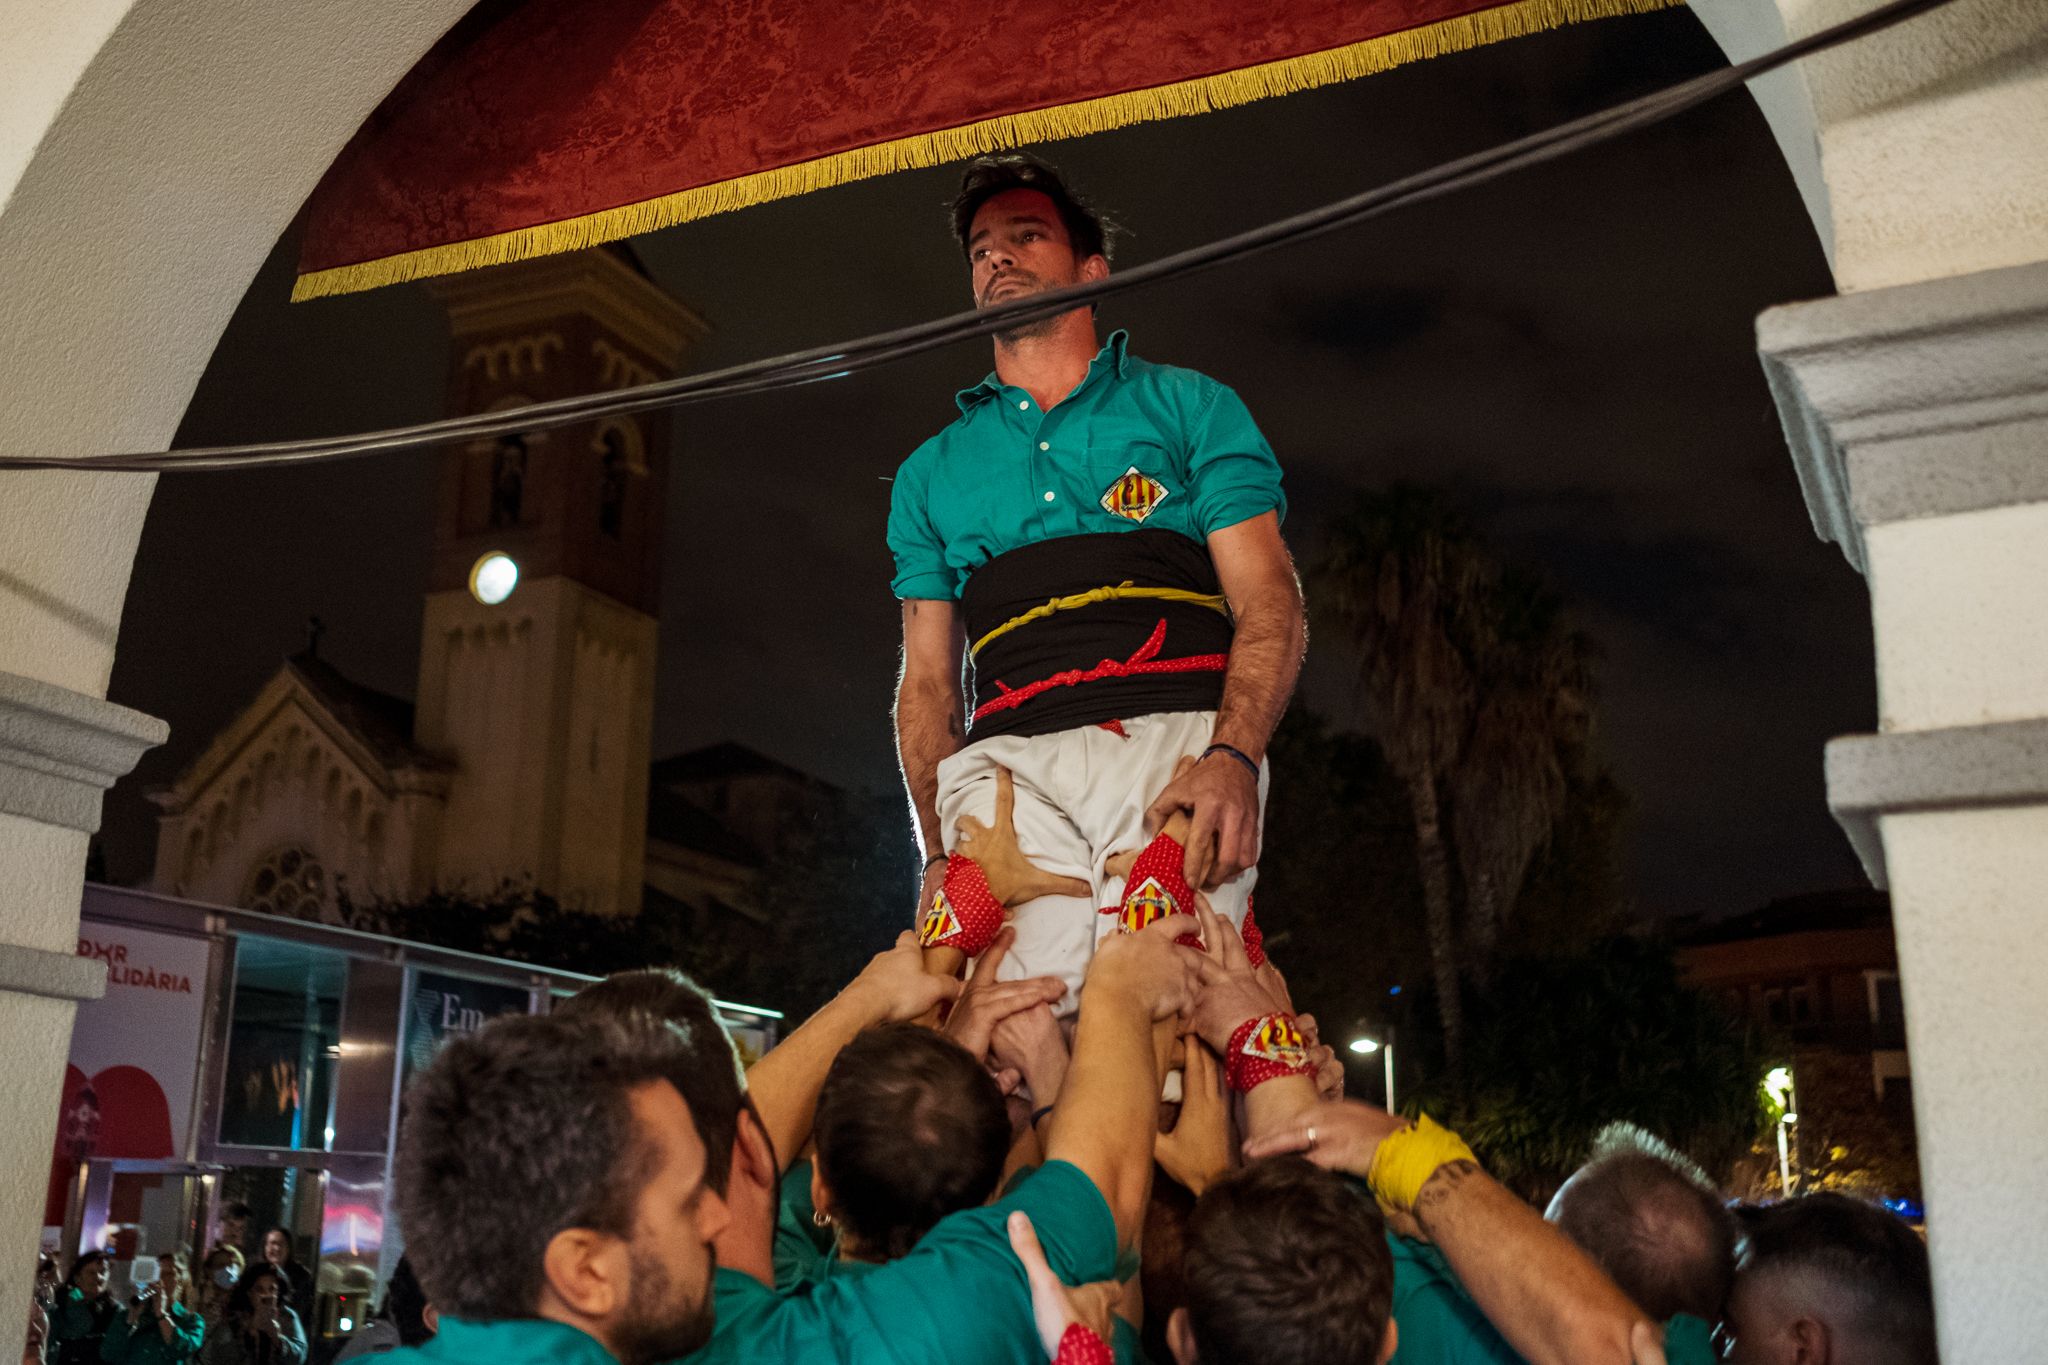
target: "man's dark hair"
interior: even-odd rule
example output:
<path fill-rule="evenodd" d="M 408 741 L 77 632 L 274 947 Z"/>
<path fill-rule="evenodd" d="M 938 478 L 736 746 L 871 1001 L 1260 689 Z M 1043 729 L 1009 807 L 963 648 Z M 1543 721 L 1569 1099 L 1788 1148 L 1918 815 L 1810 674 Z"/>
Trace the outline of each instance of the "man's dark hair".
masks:
<path fill-rule="evenodd" d="M 1682 1312 L 1711 1323 L 1719 1320 L 1733 1279 L 1736 1225 L 1714 1188 L 1697 1165 L 1646 1131 L 1629 1124 L 1613 1124 L 1596 1137 L 1593 1157 L 1561 1188 L 1552 1212 L 1559 1229 L 1587 1253 L 1648 1316 L 1660 1322 Z"/>
<path fill-rule="evenodd" d="M 430 1303 L 412 1268 L 409 1255 L 402 1255 L 387 1285 L 379 1316 L 393 1324 L 399 1335 L 401 1344 L 408 1347 L 421 1345 L 434 1335 L 433 1329 L 427 1325 L 425 1313 Z"/>
<path fill-rule="evenodd" d="M 254 1212 L 251 1206 L 245 1202 L 239 1201 L 234 1201 L 227 1204 L 223 1211 L 223 1217 L 229 1219 L 237 1219 L 245 1221 L 253 1217 Z"/>
<path fill-rule="evenodd" d="M 860 1257 L 887 1261 L 906 1254 L 941 1217 L 985 1202 L 999 1180 L 1010 1137 L 1010 1124 L 998 1085 L 964 1048 L 932 1030 L 903 1022 L 866 1030 L 839 1052 L 819 1092 L 814 1125 L 817 1164 L 832 1197 L 831 1213 Z"/>
<path fill-rule="evenodd" d="M 1765 1209 L 1748 1228 L 1739 1273 L 1777 1286 L 1782 1297 L 1803 1298 L 1832 1315 L 1828 1325 L 1836 1332 L 1852 1333 L 1861 1358 L 1893 1365 L 1933 1365 L 1937 1358 L 1929 1261 L 1926 1245 L 1903 1220 L 1882 1208 L 1837 1193 L 1808 1194 Z"/>
<path fill-rule="evenodd" d="M 739 1058 L 714 1010 L 712 996 L 683 972 L 674 968 L 648 968 L 615 973 L 556 1006 L 555 1016 L 573 1019 L 598 1014 L 620 1019 L 639 1014 L 670 1026 L 677 1033 L 684 1063 L 670 1079 L 687 1103 L 706 1153 L 706 1183 L 722 1197 L 727 1189 L 740 1111 L 750 1108 Z"/>
<path fill-rule="evenodd" d="M 676 1029 L 643 1017 L 591 1017 L 509 1016 L 449 1042 L 408 1087 L 396 1163 L 396 1201 L 407 1247 L 423 1290 L 443 1313 L 485 1320 L 532 1318 L 541 1297 L 544 1251 L 556 1233 L 575 1227 L 630 1239 L 638 1197 L 659 1157 L 634 1120 L 630 1092 L 650 1082 L 668 1081 L 681 1068 L 683 1053 Z"/>
<path fill-rule="evenodd" d="M 1288 1365 L 1309 1360 L 1334 1365 L 1370 1365 L 1378 1359 L 1392 1313 L 1393 1265 L 1378 1208 L 1339 1177 L 1295 1156 L 1261 1160 L 1213 1185 L 1202 1195 L 1189 1219 L 1183 1269 L 1192 1332 L 1199 1358 L 1255 1365 Z"/>
<path fill-rule="evenodd" d="M 1069 186 L 1057 168 L 1028 152 L 1008 152 L 980 156 L 969 163 L 963 173 L 960 188 L 951 205 L 952 230 L 964 253 L 969 252 L 968 241 L 976 213 L 988 200 L 1011 190 L 1026 189 L 1045 194 L 1056 207 L 1078 260 L 1095 254 L 1110 258 L 1117 227 L 1107 221 Z"/>

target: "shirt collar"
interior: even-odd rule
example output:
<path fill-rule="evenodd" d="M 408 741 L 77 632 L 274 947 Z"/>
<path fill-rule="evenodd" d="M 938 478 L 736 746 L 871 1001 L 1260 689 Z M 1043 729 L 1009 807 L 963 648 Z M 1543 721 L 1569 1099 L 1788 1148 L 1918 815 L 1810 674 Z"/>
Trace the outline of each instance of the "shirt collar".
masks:
<path fill-rule="evenodd" d="M 1104 345 L 1091 362 L 1088 374 L 1076 391 L 1085 386 L 1103 366 L 1106 359 L 1113 367 L 1119 380 L 1126 377 L 1128 361 L 1128 332 L 1124 329 L 1117 329 L 1111 333 Z M 956 393 L 956 403 L 963 414 L 992 398 L 1000 396 L 1006 388 L 992 371 L 980 383 Z"/>
<path fill-rule="evenodd" d="M 451 1362 L 490 1362 L 494 1365 L 618 1365 L 614 1356 L 597 1340 L 576 1327 L 546 1319 L 473 1320 L 442 1316 L 436 1335 L 421 1348 L 423 1353 Z"/>

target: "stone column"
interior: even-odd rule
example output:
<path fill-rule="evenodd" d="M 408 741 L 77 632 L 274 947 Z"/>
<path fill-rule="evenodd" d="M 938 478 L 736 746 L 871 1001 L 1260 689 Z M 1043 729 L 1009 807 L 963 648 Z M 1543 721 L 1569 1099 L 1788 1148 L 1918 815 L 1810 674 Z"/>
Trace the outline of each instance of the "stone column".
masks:
<path fill-rule="evenodd" d="M 79 872 L 88 838 L 99 826 L 103 792 L 168 734 L 164 722 L 51 683 L 0 671 L 0 847 L 6 854 L 7 881 L 0 894 L 0 1078 L 0 1169 L 9 1173 L 0 1192 L 0 1303 L 26 1304 L 33 1272 L 32 1248 L 37 1238 L 76 1001 L 100 997 L 105 987 L 105 966 L 76 956 Z M 19 1312 L 9 1309 L 6 1323 L 19 1324 Z"/>
<path fill-rule="evenodd" d="M 1817 529 L 1866 574 L 1873 602 L 1880 732 L 1837 739 L 1826 750 L 1829 801 L 1875 883 L 1892 891 L 1943 1359 L 1949 1365 L 2015 1361 L 2048 1334 L 2048 1111 L 2048 561 L 2048 261 L 1773 309 L 1758 320 L 1759 345 Z"/>

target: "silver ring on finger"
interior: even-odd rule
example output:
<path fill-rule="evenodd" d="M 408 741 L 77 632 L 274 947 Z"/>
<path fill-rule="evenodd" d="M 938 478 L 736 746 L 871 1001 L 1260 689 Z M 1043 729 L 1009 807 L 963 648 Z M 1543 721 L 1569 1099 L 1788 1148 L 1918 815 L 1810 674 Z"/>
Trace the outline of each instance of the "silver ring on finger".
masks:
<path fill-rule="evenodd" d="M 1316 1148 L 1317 1142 L 1317 1135 L 1315 1127 L 1312 1124 L 1307 1127 L 1307 1150 L 1312 1151 Z"/>

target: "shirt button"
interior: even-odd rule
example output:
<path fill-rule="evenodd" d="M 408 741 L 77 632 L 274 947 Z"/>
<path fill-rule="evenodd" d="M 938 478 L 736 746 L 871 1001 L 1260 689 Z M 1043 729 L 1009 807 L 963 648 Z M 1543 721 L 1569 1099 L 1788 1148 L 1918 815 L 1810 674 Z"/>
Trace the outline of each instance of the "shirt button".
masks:
<path fill-rule="evenodd" d="M 1052 491 L 1048 490 L 1043 495 L 1044 501 L 1049 503 L 1056 501 L 1056 494 Z"/>
<path fill-rule="evenodd" d="M 1019 410 L 1026 410 L 1029 406 L 1028 400 L 1019 400 L 1018 404 Z"/>
<path fill-rule="evenodd" d="M 1049 451 L 1049 442 L 1040 441 L 1039 448 L 1042 451 Z"/>

